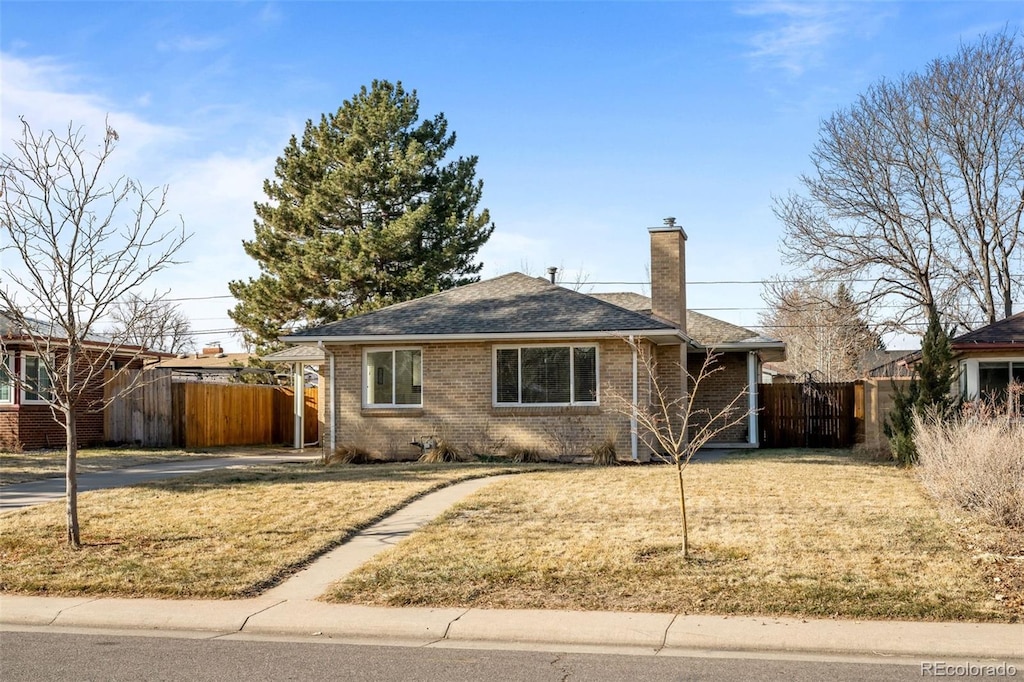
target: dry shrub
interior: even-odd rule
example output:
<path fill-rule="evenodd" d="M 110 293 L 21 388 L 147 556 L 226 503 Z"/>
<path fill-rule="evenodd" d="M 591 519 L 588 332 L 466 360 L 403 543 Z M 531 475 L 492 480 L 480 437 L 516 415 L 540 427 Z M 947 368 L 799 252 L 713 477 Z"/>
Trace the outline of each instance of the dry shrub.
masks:
<path fill-rule="evenodd" d="M 357 445 L 340 445 L 331 452 L 325 452 L 322 462 L 325 466 L 340 464 L 364 464 L 372 462 L 373 458 L 369 451 Z"/>
<path fill-rule="evenodd" d="M 988 402 L 966 405 L 959 414 L 946 421 L 915 417 L 915 442 L 920 458 L 919 474 L 924 485 L 935 498 L 948 500 L 963 508 L 976 511 L 987 521 L 1024 530 L 1024 422 L 1011 416 L 1012 410 Z"/>
<path fill-rule="evenodd" d="M 512 462 L 523 463 L 539 463 L 541 459 L 540 451 L 532 447 L 517 445 L 512 445 L 507 448 L 507 456 Z"/>
<path fill-rule="evenodd" d="M 435 441 L 433 447 L 428 448 L 424 448 L 423 454 L 419 457 L 418 462 L 425 463 L 460 462 L 468 461 L 468 458 L 463 456 L 456 447 L 454 443 L 446 438 L 440 438 Z"/>
<path fill-rule="evenodd" d="M 602 440 L 589 448 L 591 454 L 593 458 L 593 464 L 600 466 L 612 466 L 618 463 L 616 447 L 616 440 L 614 435 L 609 434 Z"/>

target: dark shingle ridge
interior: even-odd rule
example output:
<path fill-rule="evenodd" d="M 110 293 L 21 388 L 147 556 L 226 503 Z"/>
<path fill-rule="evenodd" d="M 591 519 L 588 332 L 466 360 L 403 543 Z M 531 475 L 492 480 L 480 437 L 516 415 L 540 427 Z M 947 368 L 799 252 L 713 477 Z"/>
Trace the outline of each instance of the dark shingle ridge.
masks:
<path fill-rule="evenodd" d="M 626 331 L 657 331 L 674 330 L 674 326 L 666 322 L 551 283 L 544 279 L 515 272 L 389 306 L 376 311 L 294 333 L 292 337 L 426 335 L 605 332 Z"/>
<path fill-rule="evenodd" d="M 951 340 L 952 344 L 959 346 L 969 344 L 1024 344 L 1024 311 L 959 336 Z"/>

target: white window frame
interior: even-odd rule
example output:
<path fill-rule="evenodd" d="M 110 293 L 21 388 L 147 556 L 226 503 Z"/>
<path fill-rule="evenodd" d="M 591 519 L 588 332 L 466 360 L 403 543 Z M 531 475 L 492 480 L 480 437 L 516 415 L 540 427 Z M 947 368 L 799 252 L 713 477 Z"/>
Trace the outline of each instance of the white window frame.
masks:
<path fill-rule="evenodd" d="M 0 374 L 0 385 L 6 382 L 8 386 L 8 397 L 5 399 L 0 396 L 0 405 L 10 405 L 15 403 L 15 391 L 18 384 L 14 381 L 13 364 L 13 353 L 2 353 L 0 356 L 0 362 L 6 370 L 6 373 Z"/>
<path fill-rule="evenodd" d="M 39 358 L 41 367 L 46 371 L 49 384 L 49 389 L 52 393 L 52 378 L 50 374 L 49 368 L 43 360 L 41 355 L 37 353 L 27 352 L 21 352 L 21 359 L 20 373 L 21 381 L 21 403 L 31 405 L 46 404 L 50 404 L 50 400 L 29 398 L 26 388 L 29 384 L 26 372 L 28 363 L 27 359 L 31 357 Z"/>
<path fill-rule="evenodd" d="M 584 406 L 588 407 L 600 405 L 600 380 L 601 354 L 600 343 L 552 343 L 550 344 L 511 344 L 495 345 L 492 350 L 492 406 L 496 408 L 511 407 L 569 407 Z M 575 381 L 575 355 L 573 351 L 576 348 L 593 348 L 595 352 L 595 376 L 596 398 L 592 401 L 573 401 L 562 403 L 522 403 L 522 360 L 521 353 L 523 349 L 539 349 L 541 348 L 568 348 L 570 361 L 569 371 L 570 387 L 570 398 L 574 397 L 576 392 Z M 499 350 L 519 350 L 518 356 L 517 379 L 519 400 L 515 402 L 498 402 L 498 396 L 497 355 Z"/>
<path fill-rule="evenodd" d="M 383 346 L 379 347 L 365 347 L 362 352 L 361 373 L 361 401 L 363 409 L 422 409 L 424 398 L 423 348 L 414 346 Z M 395 386 L 397 374 L 394 370 L 394 354 L 398 351 L 418 351 L 420 355 L 420 389 L 419 394 L 420 402 L 416 404 L 399 404 L 394 402 L 396 393 Z M 368 384 L 367 369 L 368 353 L 391 352 L 392 360 L 392 403 L 368 403 Z"/>

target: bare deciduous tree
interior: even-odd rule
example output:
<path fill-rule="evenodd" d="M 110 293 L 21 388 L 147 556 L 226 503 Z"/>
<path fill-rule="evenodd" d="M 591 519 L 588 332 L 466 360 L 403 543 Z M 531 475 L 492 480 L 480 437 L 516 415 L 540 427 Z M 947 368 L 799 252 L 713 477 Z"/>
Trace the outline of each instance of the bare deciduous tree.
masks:
<path fill-rule="evenodd" d="M 1024 204 L 1024 49 L 1017 34 L 1003 32 L 964 46 L 951 58 L 934 60 L 921 72 L 873 85 L 852 105 L 822 122 L 819 140 L 810 157 L 815 171 L 800 178 L 805 192 L 775 199 L 775 212 L 785 226 L 782 253 L 790 263 L 812 266 L 810 277 L 870 282 L 860 290 L 860 302 L 885 300 L 893 311 L 887 320 L 891 329 L 907 329 L 909 321 L 921 322 L 933 308 L 964 329 L 1012 315 L 1012 302 L 1024 289 L 1020 230 Z"/>
<path fill-rule="evenodd" d="M 761 323 L 768 333 L 786 343 L 787 359 L 779 366 L 796 375 L 812 375 L 828 382 L 840 382 L 851 381 L 863 375 L 862 359 L 867 352 L 884 349 L 880 337 L 868 325 L 845 285 L 833 288 L 825 285 L 793 284 L 780 281 L 769 283 L 763 296 L 770 309 L 761 315 Z"/>
<path fill-rule="evenodd" d="M 66 442 L 66 495 L 67 543 L 76 548 L 81 546 L 77 504 L 77 419 L 83 412 L 102 409 L 103 399 L 95 387 L 105 385 L 104 373 L 115 358 L 120 362 L 115 378 L 143 351 L 128 340 L 144 320 L 127 316 L 122 330 L 111 337 L 98 334 L 100 319 L 109 318 L 116 305 L 154 274 L 176 262 L 173 257 L 187 239 L 183 224 L 164 230 L 166 188 L 143 190 L 136 182 L 123 176 L 107 181 L 108 165 L 119 135 L 108 125 L 98 150 L 87 148 L 83 131 L 70 125 L 66 131 L 37 134 L 23 118 L 21 137 L 14 140 L 15 153 L 0 156 L 0 236 L 0 255 L 14 257 L 15 265 L 1 268 L 0 301 L 6 321 L 4 336 L 30 348 L 39 365 L 34 377 L 15 378 L 22 390 L 32 392 L 48 404 L 55 419 L 64 427 Z"/>
<path fill-rule="evenodd" d="M 664 366 L 660 369 L 648 345 L 641 340 L 623 339 L 636 355 L 639 366 L 649 378 L 649 397 L 641 396 L 638 402 L 614 393 L 610 396 L 613 409 L 636 420 L 638 437 L 654 454 L 673 466 L 678 485 L 683 555 L 689 557 L 689 546 L 684 471 L 695 454 L 703 447 L 727 430 L 742 423 L 752 413 L 745 401 L 748 394 L 746 390 L 739 391 L 728 403 L 711 408 L 697 408 L 694 399 L 701 394 L 710 378 L 726 368 L 718 362 L 721 355 L 712 349 L 707 350 L 699 371 L 692 373 L 675 362 L 668 372 L 682 373 L 688 378 L 689 392 L 671 389 Z"/>
<path fill-rule="evenodd" d="M 145 297 L 132 293 L 115 305 L 110 313 L 115 323 L 109 331 L 110 335 L 123 337 L 127 343 L 158 351 L 177 354 L 191 351 L 195 346 L 195 340 L 189 319 L 178 307 L 156 295 Z"/>

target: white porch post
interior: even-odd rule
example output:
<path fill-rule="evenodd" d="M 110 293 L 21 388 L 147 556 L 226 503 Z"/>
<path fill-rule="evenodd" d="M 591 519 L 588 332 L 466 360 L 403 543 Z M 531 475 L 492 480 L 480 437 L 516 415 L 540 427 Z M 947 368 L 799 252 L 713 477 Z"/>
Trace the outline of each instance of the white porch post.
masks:
<path fill-rule="evenodd" d="M 748 443 L 756 446 L 759 442 L 759 428 L 757 411 L 758 403 L 757 386 L 758 382 L 757 369 L 757 354 L 754 352 L 748 352 L 748 408 L 749 414 Z"/>
<path fill-rule="evenodd" d="M 294 442 L 294 448 L 301 451 L 304 447 L 304 384 L 303 363 L 296 361 L 293 365 L 293 382 L 294 398 L 293 402 Z"/>

